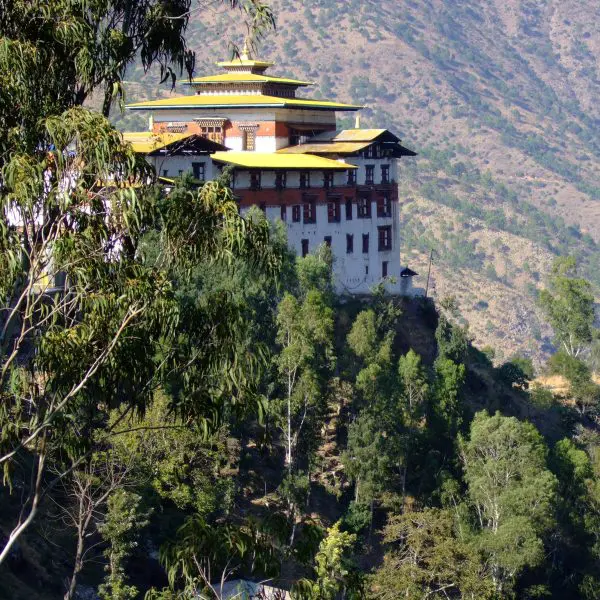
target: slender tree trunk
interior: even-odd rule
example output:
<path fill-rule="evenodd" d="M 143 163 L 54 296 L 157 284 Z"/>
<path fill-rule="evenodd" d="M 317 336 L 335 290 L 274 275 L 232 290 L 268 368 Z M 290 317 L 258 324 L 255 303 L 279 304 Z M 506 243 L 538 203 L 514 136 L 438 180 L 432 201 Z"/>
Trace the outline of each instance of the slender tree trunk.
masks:
<path fill-rule="evenodd" d="M 291 387 L 292 389 L 291 373 L 288 373 L 288 383 L 287 406 L 287 438 L 286 461 L 286 465 L 291 472 L 292 465 L 292 444 L 291 421 Z"/>
<path fill-rule="evenodd" d="M 9 537 L 4 547 L 0 553 L 0 566 L 7 557 L 12 547 L 18 538 L 30 525 L 37 513 L 42 494 L 42 478 L 45 467 L 46 451 L 46 438 L 44 433 L 41 441 L 41 445 L 37 463 L 37 470 L 34 487 L 31 508 L 27 517 L 14 528 Z"/>
<path fill-rule="evenodd" d="M 64 600 L 73 600 L 77 583 L 77 577 L 83 566 L 82 555 L 83 557 L 84 541 L 84 532 L 80 526 L 77 533 L 77 546 L 74 566 L 69 587 L 64 597 Z"/>
<path fill-rule="evenodd" d="M 404 513 L 405 502 L 406 492 L 406 483 L 407 471 L 407 467 L 406 463 L 403 467 L 402 474 L 401 494 L 402 502 L 401 504 L 402 508 L 402 513 Z"/>
<path fill-rule="evenodd" d="M 85 540 L 92 517 L 94 507 L 93 502 L 89 501 L 87 495 L 87 486 L 85 486 L 79 499 L 78 515 L 77 520 L 77 543 L 76 552 L 73 570 L 69 587 L 64 597 L 64 600 L 73 600 L 77 583 L 77 578 L 83 567 L 83 557 L 85 546 Z"/>

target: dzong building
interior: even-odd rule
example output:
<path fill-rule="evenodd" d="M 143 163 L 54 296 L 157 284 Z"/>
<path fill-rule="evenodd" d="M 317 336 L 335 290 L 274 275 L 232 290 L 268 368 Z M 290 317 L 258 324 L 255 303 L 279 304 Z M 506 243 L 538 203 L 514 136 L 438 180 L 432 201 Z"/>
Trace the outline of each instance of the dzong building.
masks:
<path fill-rule="evenodd" d="M 242 212 L 255 204 L 263 210 L 269 219 L 281 219 L 286 225 L 289 245 L 302 257 L 324 243 L 332 248 L 335 286 L 338 293 L 367 294 L 375 284 L 383 282 L 391 293 L 412 294 L 411 278 L 415 273 L 400 263 L 400 222 L 397 177 L 400 159 L 415 156 L 414 152 L 401 145 L 401 140 L 388 129 L 360 129 L 358 116 L 356 129 L 337 130 L 335 113 L 360 111 L 360 106 L 298 96 L 298 90 L 311 86 L 310 82 L 266 74 L 273 63 L 253 59 L 245 47 L 239 58 L 218 64 L 224 71 L 216 75 L 200 77 L 185 83 L 195 94 L 130 104 L 128 110 L 149 112 L 150 131 L 128 132 L 123 135 L 155 168 L 158 175 L 168 181 L 188 171 L 200 182 L 217 177 L 225 167 L 231 167 L 231 186 Z"/>

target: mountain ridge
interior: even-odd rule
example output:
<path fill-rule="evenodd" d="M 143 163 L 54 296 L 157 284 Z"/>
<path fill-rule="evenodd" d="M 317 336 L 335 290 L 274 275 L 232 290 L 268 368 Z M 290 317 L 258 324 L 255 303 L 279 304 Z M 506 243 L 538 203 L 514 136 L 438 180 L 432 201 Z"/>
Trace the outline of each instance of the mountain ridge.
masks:
<path fill-rule="evenodd" d="M 553 256 L 570 253 L 579 257 L 583 272 L 599 289 L 600 191 L 600 145 L 594 134 L 600 122 L 600 111 L 593 99 L 599 93 L 600 7 L 590 2 L 509 0 L 472 2 L 427 0 L 413 2 L 312 0 L 299 7 L 272 0 L 278 26 L 257 45 L 260 56 L 276 63 L 272 74 L 316 81 L 309 95 L 365 105 L 362 125 L 392 128 L 419 157 L 400 162 L 407 179 L 401 183 L 401 198 L 417 197 L 417 208 L 433 201 L 444 216 L 431 220 L 430 245 L 436 252 L 435 287 L 451 294 L 453 279 L 481 281 L 479 289 L 517 299 L 523 313 L 533 319 L 529 331 L 540 332 L 534 349 L 526 339 L 521 344 L 507 343 L 501 314 L 472 310 L 476 292 L 459 294 L 459 310 L 472 326 L 478 346 L 495 345 L 505 357 L 516 352 L 541 360 L 548 353 L 550 333 L 537 316 L 534 297 L 545 280 Z M 216 73 L 215 62 L 231 51 L 224 40 L 240 43 L 246 33 L 240 15 L 223 9 L 213 9 L 192 15 L 187 37 L 197 53 L 197 76 Z M 170 95 L 168 87 L 156 85 L 155 73 L 144 76 L 139 68 L 131 70 L 129 92 L 133 100 Z M 419 272 L 426 268 L 426 249 L 409 232 L 400 251 Z M 471 219 L 479 219 L 492 239 L 507 238 L 506 251 L 494 252 L 469 232 Z M 421 216 L 418 212 L 402 216 L 403 225 L 418 223 Z M 519 252 L 530 243 L 536 248 L 524 261 Z M 118 125 L 144 124 L 128 115 Z M 340 126 L 351 126 L 354 118 L 341 115 Z M 512 339 L 520 329 L 515 323 L 507 334 Z M 515 294 L 515 286 L 529 291 Z M 181 85 L 173 93 L 184 93 Z"/>

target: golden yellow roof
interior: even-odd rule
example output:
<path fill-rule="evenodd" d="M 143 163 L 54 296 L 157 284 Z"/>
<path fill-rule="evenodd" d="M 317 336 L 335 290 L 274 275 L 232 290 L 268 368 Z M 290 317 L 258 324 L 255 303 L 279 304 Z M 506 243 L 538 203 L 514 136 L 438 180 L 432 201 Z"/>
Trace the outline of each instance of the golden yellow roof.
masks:
<path fill-rule="evenodd" d="M 190 137 L 191 133 L 155 133 L 148 131 L 142 132 L 123 132 L 123 139 L 131 144 L 135 152 L 147 154 L 165 147 L 173 143 Z"/>
<path fill-rule="evenodd" d="M 283 98 L 272 96 L 247 94 L 249 95 L 190 95 L 136 103 L 128 105 L 127 108 L 135 110 L 180 109 L 225 108 L 241 108 L 245 107 L 262 108 L 309 108 L 320 110 L 346 110 L 350 111 L 359 110 L 361 106 L 347 104 L 329 101 L 291 98 Z"/>
<path fill-rule="evenodd" d="M 243 168 L 272 170 L 273 169 L 297 169 L 342 170 L 356 169 L 356 166 L 339 161 L 308 154 L 288 154 L 268 153 L 246 152 L 215 152 L 211 157 L 213 161 L 220 162 Z"/>
<path fill-rule="evenodd" d="M 309 143 L 286 147 L 277 151 L 278 153 L 287 154 L 302 154 L 306 153 L 321 154 L 351 154 L 359 151 L 365 148 L 371 144 L 371 142 L 334 142 L 330 143 Z"/>
<path fill-rule="evenodd" d="M 325 132 L 314 137 L 314 140 L 337 142 L 371 142 L 387 131 L 386 129 L 359 129 L 349 129 L 333 132 Z"/>
<path fill-rule="evenodd" d="M 297 80 L 288 78 L 276 77 L 252 73 L 243 73 L 230 72 L 226 73 L 195 78 L 188 82 L 183 83 L 186 85 L 191 85 L 207 83 L 253 83 L 257 82 L 272 83 L 277 83 L 289 85 L 304 86 L 312 85 L 312 82 Z"/>

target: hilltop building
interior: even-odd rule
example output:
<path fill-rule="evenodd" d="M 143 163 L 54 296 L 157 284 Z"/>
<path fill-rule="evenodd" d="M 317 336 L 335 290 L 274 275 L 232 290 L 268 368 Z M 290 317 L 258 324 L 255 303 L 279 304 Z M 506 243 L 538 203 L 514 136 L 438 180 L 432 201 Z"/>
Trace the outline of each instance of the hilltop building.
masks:
<path fill-rule="evenodd" d="M 302 257 L 324 243 L 332 248 L 336 290 L 340 293 L 368 293 L 374 284 L 384 281 L 391 292 L 410 294 L 412 271 L 401 267 L 397 167 L 398 159 L 416 154 L 401 145 L 399 138 L 386 129 L 361 129 L 358 122 L 356 129 L 336 130 L 336 112 L 360 111 L 360 106 L 322 100 L 296 97 L 297 89 L 309 86 L 310 82 L 266 75 L 271 63 L 253 59 L 246 47 L 238 59 L 217 64 L 225 70 L 221 74 L 196 78 L 186 84 L 194 90 L 195 94 L 128 105 L 129 110 L 150 112 L 150 131 L 124 134 L 136 151 L 144 154 L 162 178 L 174 178 L 189 170 L 199 182 L 214 178 L 227 166 L 232 168 L 232 188 L 239 200 L 241 211 L 255 204 L 263 209 L 269 219 L 279 218 L 286 223 L 290 246 Z"/>

